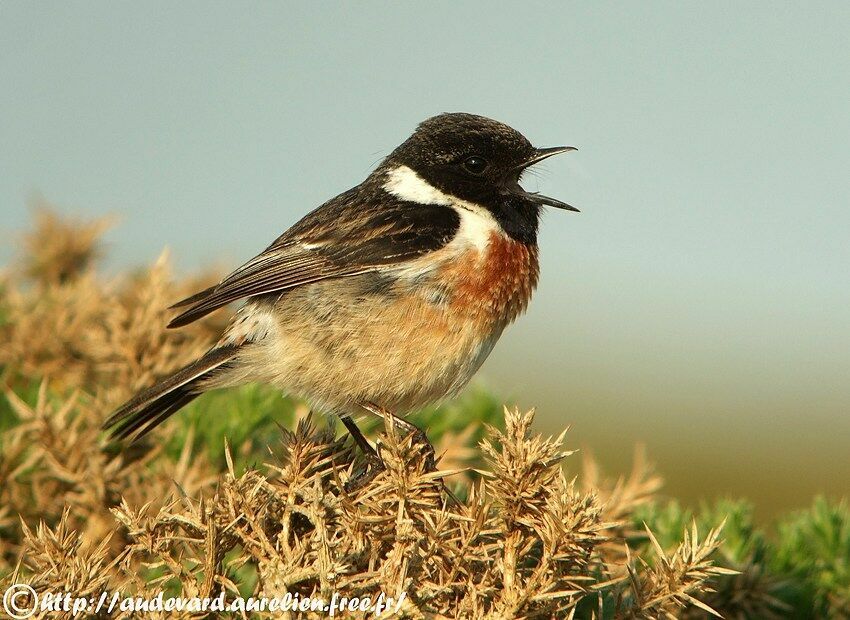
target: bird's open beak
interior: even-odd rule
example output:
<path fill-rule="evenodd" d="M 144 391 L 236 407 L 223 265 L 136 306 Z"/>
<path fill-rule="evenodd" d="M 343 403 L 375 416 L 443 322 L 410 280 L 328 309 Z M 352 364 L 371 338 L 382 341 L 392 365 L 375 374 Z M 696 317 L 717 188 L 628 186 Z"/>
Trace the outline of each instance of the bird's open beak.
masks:
<path fill-rule="evenodd" d="M 574 147 L 568 146 L 558 146 L 560 147 L 536 148 L 531 158 L 519 168 L 523 170 L 540 162 L 552 156 L 568 152 L 578 150 Z M 570 211 L 579 212 L 579 209 L 572 206 L 559 200 L 536 193 L 530 192 L 525 192 L 529 199 L 540 205 L 544 205 Z"/>

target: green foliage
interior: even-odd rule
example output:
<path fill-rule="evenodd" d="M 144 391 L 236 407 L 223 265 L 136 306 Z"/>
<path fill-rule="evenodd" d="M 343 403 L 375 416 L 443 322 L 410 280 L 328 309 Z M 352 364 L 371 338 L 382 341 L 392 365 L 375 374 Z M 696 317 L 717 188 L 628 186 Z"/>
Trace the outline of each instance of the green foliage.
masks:
<path fill-rule="evenodd" d="M 779 521 L 777 528 L 777 540 L 771 563 L 774 570 L 789 577 L 788 595 L 796 610 L 809 610 L 813 617 L 847 617 L 850 613 L 850 510 L 846 501 L 830 502 L 822 497 L 817 497 L 809 509 L 788 515 Z"/>
<path fill-rule="evenodd" d="M 716 565 L 740 571 L 740 576 L 724 576 L 715 583 L 716 594 L 705 601 L 727 617 L 765 618 L 774 617 L 815 618 L 840 618 L 850 616 L 850 509 L 845 501 L 833 502 L 818 496 L 810 508 L 781 517 L 775 525 L 775 532 L 771 535 L 755 524 L 752 505 L 748 501 L 723 499 L 712 504 L 704 503 L 696 511 L 683 507 L 676 501 L 652 504 L 635 512 L 635 526 L 646 523 L 664 547 L 674 544 L 685 525 L 695 520 L 699 528 L 727 519 L 723 530 L 724 544 L 714 553 Z M 760 602 L 756 609 L 749 609 L 749 613 L 740 613 L 745 602 L 749 605 Z M 642 543 L 635 538 L 629 542 L 639 551 Z"/>
<path fill-rule="evenodd" d="M 679 539 L 681 532 L 695 520 L 699 528 L 710 523 L 714 524 L 725 520 L 722 554 L 727 565 L 743 563 L 754 557 L 763 557 L 766 543 L 764 534 L 754 523 L 752 504 L 745 500 L 720 499 L 713 503 L 702 503 L 697 511 L 682 507 L 676 500 L 648 505 L 639 509 L 635 515 L 634 529 L 642 529 L 643 522 L 648 524 L 659 541 L 665 547 L 674 544 Z"/>
<path fill-rule="evenodd" d="M 295 402 L 283 396 L 279 390 L 257 384 L 250 384 L 238 388 L 214 391 L 204 394 L 183 409 L 175 417 L 166 452 L 176 460 L 192 432 L 197 446 L 204 450 L 212 463 L 220 468 L 224 466 L 223 451 L 225 439 L 232 448 L 235 463 L 241 467 L 256 465 L 262 462 L 268 456 L 267 446 L 274 445 L 280 436 L 279 426 L 291 428 L 295 419 Z"/>
<path fill-rule="evenodd" d="M 9 375 L 14 374 L 11 372 L 4 373 L 0 370 L 0 381 L 15 385 L 15 391 L 19 398 L 27 404 L 32 405 L 36 403 L 39 388 L 40 380 L 21 378 L 13 380 Z M 19 421 L 18 417 L 10 405 L 8 399 L 4 398 L 0 398 L 0 432 L 13 427 L 17 425 Z"/>
<path fill-rule="evenodd" d="M 234 462 L 237 468 L 258 465 L 268 458 L 268 446 L 274 447 L 280 435 L 280 427 L 291 428 L 296 418 L 296 410 L 304 405 L 281 394 L 279 390 L 260 384 L 250 384 L 242 387 L 205 393 L 182 410 L 173 419 L 166 453 L 176 460 L 191 434 L 196 446 L 205 451 L 211 462 L 223 468 L 223 443 L 225 438 L 233 450 Z M 409 417 L 410 421 L 424 429 L 434 444 L 443 439 L 463 435 L 465 444 L 474 446 L 485 436 L 487 425 L 498 428 L 504 426 L 503 405 L 494 395 L 480 388 L 472 388 L 456 400 L 414 413 Z M 383 421 L 376 417 L 365 417 L 357 423 L 370 436 L 383 428 Z M 315 415 L 314 422 L 320 427 L 341 427 L 336 420 L 322 415 Z M 34 400 L 38 385 L 32 385 L 32 399 Z"/>
<path fill-rule="evenodd" d="M 446 435 L 461 435 L 470 427 L 469 420 L 473 420 L 475 432 L 469 439 L 476 444 L 485 436 L 486 430 L 485 424 L 499 428 L 504 427 L 503 401 L 498 399 L 494 394 L 486 391 L 482 388 L 477 387 L 467 391 L 459 398 L 436 407 L 431 407 L 412 415 L 409 419 L 427 431 L 429 437 L 435 440 L 439 440 Z"/>

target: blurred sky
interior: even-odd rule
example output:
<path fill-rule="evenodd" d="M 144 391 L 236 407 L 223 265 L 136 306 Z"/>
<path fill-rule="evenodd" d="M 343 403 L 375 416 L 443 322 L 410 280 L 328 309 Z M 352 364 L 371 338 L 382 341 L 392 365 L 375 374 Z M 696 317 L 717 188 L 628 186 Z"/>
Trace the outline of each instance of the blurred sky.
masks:
<path fill-rule="evenodd" d="M 550 161 L 527 185 L 581 207 L 582 214 L 548 212 L 542 229 L 542 281 L 528 315 L 508 331 L 481 373 L 483 382 L 520 405 L 538 405 L 540 429 L 555 430 L 571 422 L 570 442 L 591 447 L 615 472 L 626 466 L 634 442 L 643 440 L 669 482 L 667 492 L 692 500 L 726 494 L 751 496 L 768 515 L 773 509 L 804 504 L 818 490 L 836 495 L 850 492 L 850 80 L 850 3 L 421 3 L 5 2 L 0 3 L 0 228 L 3 261 L 13 253 L 12 233 L 28 225 L 27 199 L 35 192 L 78 215 L 121 214 L 121 224 L 108 236 L 113 268 L 150 261 L 167 245 L 179 269 L 189 272 L 209 263 L 231 267 L 255 254 L 306 211 L 359 182 L 421 119 L 445 111 L 472 111 L 510 123 L 539 145 L 573 144 L 581 150 Z"/>

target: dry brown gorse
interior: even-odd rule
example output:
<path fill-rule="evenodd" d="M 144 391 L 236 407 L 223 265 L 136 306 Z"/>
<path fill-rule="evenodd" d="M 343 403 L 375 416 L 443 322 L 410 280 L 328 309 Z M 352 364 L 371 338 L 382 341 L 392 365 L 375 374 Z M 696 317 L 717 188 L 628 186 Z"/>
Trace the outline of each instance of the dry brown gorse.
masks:
<path fill-rule="evenodd" d="M 365 485 L 347 485 L 365 466 L 350 444 L 303 415 L 293 431 L 283 430 L 262 466 L 237 470 L 228 450 L 225 471 L 220 471 L 195 444 L 191 431 L 178 455 L 169 455 L 162 445 L 169 426 L 154 433 L 152 441 L 121 451 L 104 437 L 99 426 L 109 408 L 141 386 L 185 363 L 208 345 L 221 321 L 216 316 L 183 331 L 165 331 L 167 305 L 200 284 L 198 280 L 173 282 L 164 256 L 144 270 L 105 281 L 94 269 L 102 223 L 76 224 L 42 211 L 22 269 L 7 275 L 3 284 L 0 364 L 5 378 L 8 415 L 0 441 L 0 589 L 13 582 L 28 582 L 39 592 L 73 592 L 76 596 L 111 591 L 150 597 L 162 590 L 183 596 L 238 595 L 279 596 L 287 592 L 310 596 L 406 595 L 402 616 L 413 618 L 529 618 L 610 616 L 644 618 L 672 617 L 687 608 L 707 610 L 700 598 L 711 592 L 711 577 L 722 572 L 709 559 L 718 544 L 718 532 L 687 531 L 677 549 L 654 548 L 654 557 L 633 557 L 624 540 L 634 534 L 626 525 L 635 510 L 658 490 L 659 480 L 641 460 L 630 478 L 607 482 L 588 460 L 582 484 L 574 479 L 563 436 L 548 439 L 532 432 L 533 413 L 505 410 L 505 431 L 491 428 L 480 445 L 446 435 L 440 441 L 455 448 L 439 472 L 428 471 L 421 446 L 389 424 L 376 440 L 386 468 Z M 462 502 L 451 501 L 443 486 L 460 470 L 448 468 L 472 459 L 483 464 L 460 480 Z"/>
<path fill-rule="evenodd" d="M 697 598 L 709 589 L 708 577 L 723 572 L 707 559 L 719 544 L 716 529 L 700 542 L 697 532 L 686 532 L 684 542 L 669 555 L 659 548 L 653 563 L 633 559 L 627 568 L 629 579 L 616 578 L 624 569 L 598 552 L 613 526 L 603 520 L 604 507 L 595 492 L 582 492 L 566 473 L 561 438 L 547 439 L 531 433 L 532 414 L 506 410 L 506 432 L 493 429 L 482 446 L 488 465 L 461 505 L 448 500 L 441 481 L 453 471 L 427 472 L 421 446 L 389 426 L 378 440 L 386 469 L 366 485 L 351 491 L 346 484 L 361 466 L 350 445 L 302 418 L 294 432 L 282 430 L 282 438 L 265 470 L 226 471 L 215 486 L 204 485 L 172 490 L 169 498 L 124 497 L 112 507 L 113 520 L 95 535 L 74 520 L 74 496 L 68 491 L 64 496 L 69 502 L 54 526 L 24 527 L 23 570 L 14 578 L 28 581 L 39 591 L 117 591 L 149 597 L 169 587 L 185 596 L 210 597 L 223 590 L 230 599 L 246 592 L 263 597 L 283 596 L 287 592 L 329 600 L 334 592 L 349 596 L 406 595 L 404 617 L 489 618 L 567 617 L 585 598 L 595 602 L 600 592 L 616 592 L 618 617 L 667 618 L 689 605 L 705 606 Z M 256 583 L 247 583 L 245 575 L 256 575 Z"/>

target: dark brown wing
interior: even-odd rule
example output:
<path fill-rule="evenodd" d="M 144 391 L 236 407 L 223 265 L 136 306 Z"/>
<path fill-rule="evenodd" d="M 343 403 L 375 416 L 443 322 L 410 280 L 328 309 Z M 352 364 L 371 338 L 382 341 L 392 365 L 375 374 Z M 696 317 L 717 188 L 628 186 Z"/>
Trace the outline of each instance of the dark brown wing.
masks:
<path fill-rule="evenodd" d="M 365 197 L 355 188 L 324 204 L 297 223 L 259 255 L 246 263 L 216 285 L 177 303 L 172 307 L 189 307 L 169 323 L 168 328 L 180 327 L 238 299 L 278 292 L 324 279 L 356 275 L 414 258 L 442 247 L 454 237 L 460 225 L 459 214 L 449 206 L 425 205 L 397 200 L 385 192 L 370 192 L 370 197 Z"/>

